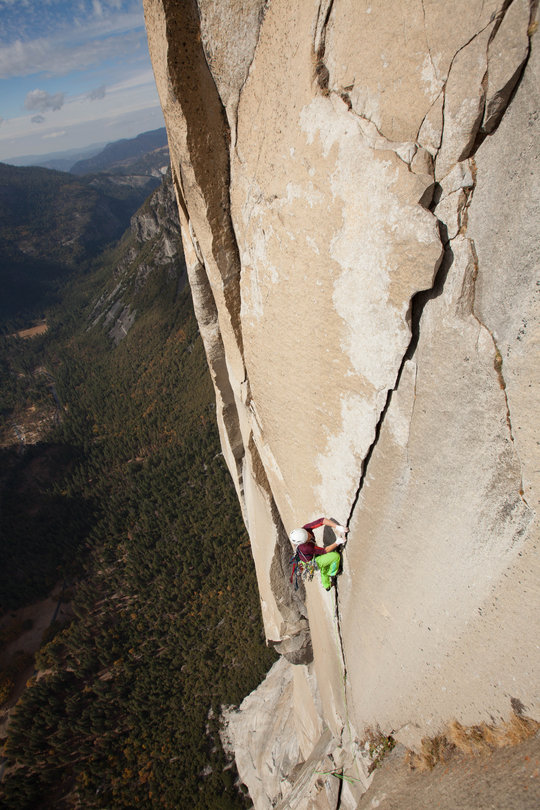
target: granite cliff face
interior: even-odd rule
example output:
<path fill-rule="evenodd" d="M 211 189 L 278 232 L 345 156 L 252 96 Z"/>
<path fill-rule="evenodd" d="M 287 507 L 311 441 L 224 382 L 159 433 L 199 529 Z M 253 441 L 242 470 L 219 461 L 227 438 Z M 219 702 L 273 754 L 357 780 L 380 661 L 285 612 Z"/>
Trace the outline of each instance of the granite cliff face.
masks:
<path fill-rule="evenodd" d="M 144 0 L 149 44 L 167 127 L 189 277 L 215 388 L 222 443 L 250 532 L 268 641 L 284 656 L 254 710 L 253 702 L 229 721 L 240 771 L 258 808 L 283 801 L 287 807 L 353 807 L 367 779 L 360 746 L 366 728 L 376 727 L 413 746 L 454 717 L 466 724 L 506 719 L 517 704 L 539 720 L 537 644 L 531 630 L 537 620 L 537 469 L 538 355 L 537 272 L 539 77 L 536 2 L 495 0 L 386 2 L 250 0 Z M 352 527 L 337 588 L 328 594 L 316 580 L 296 594 L 288 584 L 289 530 L 324 513 Z M 332 780 L 312 776 L 327 756 L 323 771 L 340 768 L 360 780 L 334 796 Z"/>
<path fill-rule="evenodd" d="M 178 218 L 178 213 L 171 176 L 167 174 L 160 185 L 147 199 L 143 205 L 131 218 L 129 231 L 125 233 L 119 248 L 114 256 L 113 287 L 104 292 L 96 302 L 92 314 L 92 323 L 95 327 L 98 322 L 116 346 L 125 338 L 137 318 L 141 295 L 144 299 L 145 288 L 151 281 L 156 269 L 164 269 L 170 279 L 178 278 L 178 293 L 183 289 L 187 281 Z"/>

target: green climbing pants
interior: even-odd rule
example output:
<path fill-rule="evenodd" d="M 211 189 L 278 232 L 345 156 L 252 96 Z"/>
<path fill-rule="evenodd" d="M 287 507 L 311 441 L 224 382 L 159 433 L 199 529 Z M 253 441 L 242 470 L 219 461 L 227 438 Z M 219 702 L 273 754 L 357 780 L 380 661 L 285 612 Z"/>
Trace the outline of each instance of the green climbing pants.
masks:
<path fill-rule="evenodd" d="M 315 557 L 315 561 L 321 573 L 321 580 L 324 588 L 328 590 L 330 588 L 331 584 L 330 578 L 338 573 L 340 562 L 340 556 L 338 552 L 333 551 Z"/>

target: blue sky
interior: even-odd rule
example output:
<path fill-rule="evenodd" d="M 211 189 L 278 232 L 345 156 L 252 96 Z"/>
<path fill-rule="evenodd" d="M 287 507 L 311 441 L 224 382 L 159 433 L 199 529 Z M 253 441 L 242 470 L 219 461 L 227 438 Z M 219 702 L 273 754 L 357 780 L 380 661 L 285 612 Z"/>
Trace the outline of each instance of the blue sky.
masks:
<path fill-rule="evenodd" d="M 141 0 L 0 0 L 0 160 L 25 155 L 41 155 L 129 137 L 164 125 L 148 53 Z"/>

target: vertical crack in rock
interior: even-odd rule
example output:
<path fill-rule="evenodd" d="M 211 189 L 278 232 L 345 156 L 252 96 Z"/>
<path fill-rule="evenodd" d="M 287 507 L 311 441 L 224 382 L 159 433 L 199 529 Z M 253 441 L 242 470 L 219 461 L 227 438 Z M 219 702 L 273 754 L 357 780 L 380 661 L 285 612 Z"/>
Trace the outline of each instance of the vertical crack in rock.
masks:
<path fill-rule="evenodd" d="M 419 291 L 411 299 L 409 310 L 409 315 L 411 326 L 411 339 L 402 360 L 393 388 L 389 389 L 375 429 L 374 438 L 362 463 L 359 484 L 352 502 L 346 525 L 350 525 L 367 476 L 369 464 L 380 437 L 381 430 L 390 406 L 393 394 L 398 389 L 405 364 L 414 356 L 420 338 L 420 324 L 423 311 L 428 302 L 442 294 L 447 276 L 454 259 L 444 224 L 439 222 L 441 240 L 444 250 L 431 289 Z M 352 736 L 349 724 L 349 717 L 347 693 L 347 667 L 344 642 L 342 636 L 338 584 L 336 579 L 335 586 L 335 617 L 343 677 L 345 720 L 343 732 L 346 726 Z M 340 802 L 336 808 L 339 810 Z"/>
<path fill-rule="evenodd" d="M 321 58 L 324 56 L 325 46 L 326 31 L 333 6 L 334 0 L 321 0 L 318 10 L 314 38 L 314 52 L 317 58 Z"/>
<path fill-rule="evenodd" d="M 530 53 L 530 44 L 526 57 L 519 67 L 510 78 L 506 86 L 499 91 L 506 98 L 506 102 L 501 104 L 496 114 L 490 116 L 486 127 L 486 109 L 489 71 L 489 49 L 499 30 L 511 5 L 518 0 L 505 0 L 500 10 L 492 16 L 488 23 L 476 33 L 456 51 L 450 63 L 443 87 L 442 126 L 442 132 L 444 134 L 448 83 L 450 79 L 453 67 L 458 55 L 491 26 L 492 27 L 487 44 L 486 55 L 486 69 L 481 81 L 483 93 L 476 120 L 470 131 L 470 136 L 457 159 L 459 162 L 474 154 L 488 135 L 494 132 L 501 120 L 507 107 L 516 91 L 524 72 Z M 538 0 L 534 0 L 531 4 L 531 19 L 533 12 L 533 8 Z M 435 162 L 435 174 L 437 175 Z M 443 140 L 441 136 L 441 146 Z"/>
<path fill-rule="evenodd" d="M 241 95 L 252 65 L 259 40 L 259 34 L 270 0 L 197 0 L 199 11 L 202 43 L 207 63 L 215 81 L 219 95 L 225 109 L 231 136 L 231 148 L 236 147 L 238 126 L 238 112 Z"/>
<path fill-rule="evenodd" d="M 444 140 L 444 136 L 446 119 L 447 90 L 452 71 L 455 61 L 460 53 L 466 48 L 492 24 L 491 20 L 486 26 L 476 33 L 463 45 L 457 50 L 451 60 L 442 90 L 443 97 L 442 112 L 441 140 L 437 153 L 434 157 L 434 165 L 435 175 L 437 178 L 437 156 L 441 149 Z M 482 112 L 478 115 L 475 132 L 471 133 L 471 140 L 474 142 L 470 149 L 464 148 L 458 160 L 463 160 L 477 148 L 476 141 L 476 133 L 479 129 L 483 118 L 483 113 L 485 102 L 485 95 L 482 107 Z"/>
<path fill-rule="evenodd" d="M 527 29 L 528 46 L 526 54 L 522 62 L 516 66 L 514 73 L 508 77 L 504 87 L 500 87 L 493 98 L 486 99 L 486 107 L 484 113 L 484 117 L 478 140 L 475 144 L 475 151 L 488 134 L 493 134 L 499 125 L 520 84 L 531 54 L 531 37 L 535 30 L 533 22 L 538 8 L 539 0 L 530 0 L 529 25 Z M 488 67 L 486 79 L 488 79 L 490 66 L 489 49 L 504 22 L 512 2 L 517 4 L 517 0 L 510 0 L 505 6 L 490 38 L 488 49 Z"/>
<path fill-rule="evenodd" d="M 515 440 L 512 424 L 509 400 L 503 372 L 503 360 L 494 333 L 478 316 L 475 309 L 476 282 L 479 270 L 478 257 L 474 240 L 468 239 L 473 259 L 473 267 L 470 279 L 470 313 L 478 323 L 489 335 L 494 347 L 494 366 L 505 401 L 506 419 L 510 439 L 522 471 L 522 465 Z M 479 129 L 469 154 L 474 155 L 487 136 L 495 132 L 519 87 L 528 63 L 531 51 L 530 40 L 532 33 L 529 28 L 528 32 L 529 44 L 525 58 L 508 83 L 512 85 L 505 103 L 497 115 L 496 120 L 492 121 L 486 130 L 483 124 Z M 466 199 L 459 213 L 460 223 L 460 229 L 459 233 L 464 234 L 467 229 L 467 210 L 471 203 L 476 183 L 476 167 L 473 160 L 473 168 L 474 184 L 472 188 L 465 191 Z M 500 11 L 489 40 L 489 45 L 493 41 L 501 26 L 511 4 L 513 0 L 509 0 Z M 524 495 L 522 472 L 519 493 L 521 499 L 526 506 L 530 507 Z M 538 5 L 538 0 L 534 0 L 531 4 L 530 21 L 534 18 L 535 10 Z M 486 85 L 489 72 L 489 60 L 484 78 Z M 484 109 L 486 103 L 484 99 Z"/>
<path fill-rule="evenodd" d="M 343 641 L 339 608 L 338 578 L 336 577 L 334 586 L 335 590 L 335 618 L 341 661 L 343 676 L 343 694 L 345 713 L 345 723 L 349 729 L 349 716 L 347 694 L 347 668 L 345 652 L 345 646 Z M 339 807 L 339 803 L 338 801 L 337 807 Z"/>
<path fill-rule="evenodd" d="M 359 484 L 352 502 L 347 524 L 351 522 L 363 487 L 365 482 L 370 461 L 379 439 L 381 430 L 394 393 L 398 388 L 405 363 L 414 356 L 420 336 L 420 324 L 423 310 L 428 301 L 439 296 L 443 290 L 445 281 L 453 261 L 453 253 L 444 223 L 439 222 L 441 237 L 444 253 L 431 289 L 417 292 L 411 300 L 410 312 L 411 328 L 411 339 L 405 353 L 397 375 L 395 385 L 389 390 L 376 426 L 374 438 L 362 463 Z M 515 444 L 512 428 L 506 386 L 502 372 L 502 359 L 493 334 L 480 320 L 475 313 L 473 303 L 472 314 L 481 326 L 490 334 L 495 350 L 494 367 L 498 374 L 501 387 L 505 397 L 509 432 L 514 448 Z M 450 64 L 446 81 L 443 88 L 443 120 L 442 133 L 444 133 L 444 116 L 446 96 L 446 88 L 452 67 L 458 54 L 493 24 L 493 18 L 489 23 L 476 33 L 462 46 L 455 53 Z M 462 218 L 460 232 L 466 231 L 466 210 L 469 205 L 474 191 L 474 187 L 466 192 L 466 199 L 461 211 Z M 530 50 L 524 62 L 518 79 L 497 124 L 500 122 L 508 105 L 518 89 L 530 54 Z M 490 37 L 491 42 L 502 22 L 505 13 L 513 0 L 508 0 L 499 14 Z M 464 159 L 476 151 L 487 135 L 485 132 L 481 138 L 477 136 L 471 148 L 459 159 Z M 431 210 L 435 208 L 438 201 L 436 198 L 430 206 Z M 522 500 L 526 503 L 521 484 L 520 493 Z M 474 245 L 470 239 L 473 254 L 477 259 Z M 480 128 L 482 117 L 479 118 L 477 130 Z M 336 613 L 339 619 L 339 611 L 336 603 Z M 473 293 L 474 287 L 475 275 L 473 281 Z"/>
<path fill-rule="evenodd" d="M 338 792 L 337 794 L 336 801 L 335 810 L 340 810 L 343 786 L 344 781 L 342 777 L 340 780 L 339 778 Z M 343 770 L 342 772 L 342 776 L 343 776 Z"/>
<path fill-rule="evenodd" d="M 381 430 L 391 402 L 393 393 L 398 389 L 405 363 L 414 356 L 420 336 L 420 324 L 423 311 L 427 302 L 441 295 L 448 272 L 453 262 L 453 255 L 449 241 L 445 237 L 445 226 L 440 222 L 441 240 L 444 250 L 431 288 L 417 292 L 411 299 L 408 316 L 411 326 L 411 338 L 399 368 L 394 386 L 388 390 L 385 402 L 378 419 L 373 440 L 362 463 L 359 484 L 352 502 L 348 517 L 347 526 L 351 523 L 367 474 L 370 461 L 379 439 Z"/>
<path fill-rule="evenodd" d="M 417 130 L 415 141 L 419 145 L 420 134 L 425 123 L 428 117 L 435 106 L 439 101 L 439 100 L 443 94 L 443 105 L 442 109 L 443 115 L 443 125 L 444 123 L 444 95 L 446 82 L 441 89 L 423 117 Z M 440 141 L 435 151 L 435 155 L 433 155 L 433 159 L 435 159 L 436 154 L 440 146 Z M 441 131 L 441 138 L 442 136 L 442 129 Z"/>
<path fill-rule="evenodd" d="M 180 167 L 176 172 L 173 166 L 172 175 L 179 207 L 188 224 L 189 234 L 198 262 L 189 266 L 188 269 L 195 313 L 200 327 L 210 372 L 217 392 L 221 400 L 222 410 L 222 422 L 235 463 L 239 489 L 242 495 L 242 461 L 244 450 L 236 404 L 226 364 L 225 350 L 219 325 L 217 306 L 202 255 L 188 215 Z"/>
<path fill-rule="evenodd" d="M 243 504 L 242 460 L 244 455 L 239 416 L 229 369 L 229 351 L 238 376 L 243 375 L 243 343 L 240 316 L 240 258 L 230 210 L 230 176 L 229 131 L 224 108 L 203 49 L 197 3 L 191 0 L 179 4 L 169 0 L 161 0 L 163 12 L 167 92 L 172 102 L 164 105 L 169 131 L 178 121 L 184 142 L 180 149 L 172 138 L 171 161 L 179 206 L 181 210 L 186 241 L 191 241 L 197 261 L 187 263 L 195 308 L 216 393 L 219 425 L 227 461 L 236 484 L 239 498 Z M 146 0 L 145 12 L 149 12 L 150 0 Z M 152 56 L 159 62 L 156 51 Z"/>
<path fill-rule="evenodd" d="M 225 301 L 239 350 L 243 354 L 240 314 L 240 259 L 230 212 L 230 185 L 229 130 L 224 109 L 206 59 L 201 40 L 200 21 L 196 2 L 191 0 L 178 4 L 170 0 L 162 0 L 166 18 L 167 42 L 176 44 L 174 48 L 169 46 L 167 56 L 168 70 L 173 91 L 185 117 L 187 154 L 198 189 L 185 188 L 187 202 L 192 191 L 203 195 L 204 214 L 212 236 L 212 254 L 221 277 Z"/>
<path fill-rule="evenodd" d="M 503 360 L 494 335 L 492 331 L 488 327 L 478 316 L 475 311 L 476 282 L 479 270 L 478 257 L 473 239 L 468 239 L 473 259 L 473 266 L 470 279 L 470 312 L 481 327 L 486 330 L 492 340 L 494 348 L 494 358 L 493 365 L 498 377 L 500 387 L 504 397 L 506 412 L 506 421 L 511 442 L 517 459 L 520 465 L 520 479 L 519 496 L 525 505 L 530 508 L 524 494 L 522 467 L 520 456 L 518 452 L 513 431 L 508 396 L 503 371 Z"/>
<path fill-rule="evenodd" d="M 293 664 L 310 664 L 313 658 L 310 629 L 305 604 L 305 589 L 301 581 L 298 592 L 290 587 L 289 578 L 291 549 L 288 538 L 276 505 L 263 463 L 252 434 L 248 446 L 248 451 L 251 462 L 252 474 L 256 484 L 265 494 L 268 502 L 272 521 L 276 528 L 277 538 L 269 571 L 270 587 L 275 599 L 276 605 L 283 620 L 283 626 L 280 641 L 268 641 L 273 645 L 277 652 Z"/>
<path fill-rule="evenodd" d="M 431 51 L 428 34 L 426 20 L 426 14 L 424 0 L 421 0 L 423 19 L 423 24 L 427 50 L 429 58 L 433 72 L 436 77 L 438 76 L 438 72 L 434 63 Z"/>
<path fill-rule="evenodd" d="M 326 96 L 329 92 L 329 72 L 324 62 L 326 31 L 333 6 L 333 0 L 322 0 L 319 5 L 315 30 L 313 48 L 315 67 L 314 66 L 315 79 L 322 93 Z"/>
<path fill-rule="evenodd" d="M 231 146 L 236 147 L 238 127 L 238 113 L 243 90 L 248 80 L 255 57 L 256 52 L 259 39 L 259 36 L 258 36 L 251 60 L 245 74 L 245 76 L 238 90 L 238 102 L 236 106 L 234 137 L 234 140 Z M 258 32 L 260 32 L 270 1 L 271 0 L 265 0 L 260 10 Z"/>
<path fill-rule="evenodd" d="M 178 165 L 178 172 L 176 171 L 174 166 L 171 166 L 171 173 L 179 207 L 184 215 L 187 222 L 190 223 L 189 216 L 186 204 L 185 197 L 181 174 L 181 167 Z M 198 244 L 195 246 L 194 235 L 190 227 L 190 234 L 195 250 L 200 261 L 203 261 Z"/>

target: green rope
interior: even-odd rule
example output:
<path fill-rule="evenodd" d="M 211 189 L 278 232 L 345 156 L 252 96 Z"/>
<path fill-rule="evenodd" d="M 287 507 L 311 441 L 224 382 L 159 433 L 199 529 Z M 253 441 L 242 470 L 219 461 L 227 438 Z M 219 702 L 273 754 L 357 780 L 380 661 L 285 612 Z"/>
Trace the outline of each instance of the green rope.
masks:
<path fill-rule="evenodd" d="M 332 775 L 338 778 L 346 781 L 350 783 L 356 782 L 361 782 L 362 780 L 357 778 L 351 777 L 341 773 L 335 772 L 337 771 L 322 772 L 315 770 L 314 773 L 320 775 Z"/>

